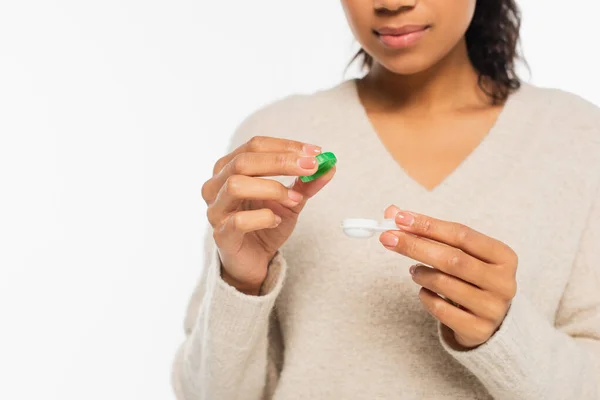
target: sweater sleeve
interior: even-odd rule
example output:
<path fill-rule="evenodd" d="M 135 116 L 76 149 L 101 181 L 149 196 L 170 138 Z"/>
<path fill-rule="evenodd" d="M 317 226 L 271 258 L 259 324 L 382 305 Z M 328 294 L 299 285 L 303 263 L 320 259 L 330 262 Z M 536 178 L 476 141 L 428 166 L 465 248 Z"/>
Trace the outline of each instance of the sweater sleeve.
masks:
<path fill-rule="evenodd" d="M 178 400 L 264 400 L 271 398 L 277 382 L 283 356 L 283 344 L 274 304 L 285 279 L 287 264 L 281 253 L 277 253 L 270 263 L 266 279 L 261 289 L 260 296 L 248 296 L 238 291 L 222 280 L 220 273 L 221 263 L 210 229 L 205 240 L 205 260 L 200 279 L 189 302 L 184 324 L 185 340 L 178 349 L 172 368 L 172 385 Z M 281 110 L 293 109 L 287 105 L 298 99 L 297 95 L 268 105 L 258 110 L 243 120 L 232 137 L 227 151 L 231 151 L 255 136 L 277 136 L 281 127 Z"/>
<path fill-rule="evenodd" d="M 564 292 L 554 321 L 549 321 L 539 313 L 525 295 L 517 294 L 501 327 L 488 342 L 471 351 L 456 351 L 450 344 L 451 332 L 440 324 L 439 331 L 442 344 L 451 355 L 478 377 L 495 399 L 551 400 L 574 399 L 600 400 L 600 196 L 597 192 L 580 244 L 569 281 Z"/>
<path fill-rule="evenodd" d="M 259 296 L 249 296 L 241 293 L 223 281 L 220 276 L 220 258 L 212 240 L 207 240 L 207 261 L 201 277 L 189 303 L 184 325 L 186 338 L 177 351 L 172 370 L 172 385 L 178 400 L 210 400 L 214 399 L 231 400 L 239 399 L 256 400 L 269 399 L 277 381 L 283 349 L 281 343 L 276 315 L 273 311 L 274 302 L 281 289 L 285 275 L 286 263 L 280 252 L 276 254 L 270 265 L 267 278 Z"/>

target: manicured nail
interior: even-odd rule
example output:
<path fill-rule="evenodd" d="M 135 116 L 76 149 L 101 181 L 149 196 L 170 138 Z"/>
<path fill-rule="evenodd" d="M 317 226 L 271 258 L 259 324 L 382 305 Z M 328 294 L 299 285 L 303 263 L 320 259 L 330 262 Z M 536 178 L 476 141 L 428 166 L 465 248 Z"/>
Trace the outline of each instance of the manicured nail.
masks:
<path fill-rule="evenodd" d="M 406 212 L 400 211 L 396 216 L 396 223 L 403 226 L 409 227 L 413 225 L 415 219 L 414 216 Z"/>
<path fill-rule="evenodd" d="M 298 160 L 298 164 L 301 168 L 311 170 L 315 167 L 317 162 L 315 157 L 300 157 Z"/>
<path fill-rule="evenodd" d="M 293 201 L 297 203 L 300 203 L 303 199 L 303 195 L 297 192 L 292 190 L 288 190 L 288 197 Z"/>
<path fill-rule="evenodd" d="M 409 273 L 412 275 L 414 275 L 416 269 L 416 265 L 412 265 L 409 269 Z"/>
<path fill-rule="evenodd" d="M 322 151 L 321 147 L 314 145 L 309 144 L 305 144 L 303 147 L 303 151 L 305 154 L 312 155 L 317 155 L 321 153 Z"/>
<path fill-rule="evenodd" d="M 380 240 L 380 241 L 384 246 L 389 247 L 395 247 L 398 243 L 398 239 L 395 235 L 386 232 L 381 235 Z"/>
<path fill-rule="evenodd" d="M 275 216 L 275 223 L 274 227 L 276 227 L 282 222 L 282 218 L 280 216 L 276 215 Z"/>

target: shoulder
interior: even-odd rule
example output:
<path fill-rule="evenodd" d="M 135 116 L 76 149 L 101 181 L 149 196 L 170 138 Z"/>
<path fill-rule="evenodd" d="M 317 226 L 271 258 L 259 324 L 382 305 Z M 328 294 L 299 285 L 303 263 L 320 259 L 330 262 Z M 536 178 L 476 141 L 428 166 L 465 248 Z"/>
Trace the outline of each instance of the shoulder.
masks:
<path fill-rule="evenodd" d="M 548 119 L 556 129 L 554 130 L 577 135 L 590 135 L 589 139 L 596 141 L 600 140 L 600 108 L 590 101 L 576 94 L 557 88 L 535 86 L 535 85 L 524 83 L 522 87 L 523 91 L 523 100 L 534 102 L 539 106 L 541 111 L 546 115 Z"/>
<path fill-rule="evenodd" d="M 591 102 L 576 94 L 561 89 L 535 86 L 524 82 L 521 89 L 517 94 L 517 107 L 529 112 L 520 111 L 529 128 L 536 130 L 541 141 L 539 149 L 549 154 L 553 154 L 561 160 L 571 162 L 575 164 L 584 164 L 588 167 L 597 168 L 600 172 L 600 108 Z"/>
<path fill-rule="evenodd" d="M 342 103 L 352 97 L 355 88 L 353 80 L 345 80 L 337 84 L 308 93 L 299 93 L 291 94 L 261 106 L 244 118 L 234 133 L 232 140 L 232 147 L 236 147 L 255 136 L 268 136 L 300 140 L 308 140 L 312 138 L 306 136 L 310 131 L 314 131 L 312 127 L 335 117 L 336 111 L 343 108 Z"/>

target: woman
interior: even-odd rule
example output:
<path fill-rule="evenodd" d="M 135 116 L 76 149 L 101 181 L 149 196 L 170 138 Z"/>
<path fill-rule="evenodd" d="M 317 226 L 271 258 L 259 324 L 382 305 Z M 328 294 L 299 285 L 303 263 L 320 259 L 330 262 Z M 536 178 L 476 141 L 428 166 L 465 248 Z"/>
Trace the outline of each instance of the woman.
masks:
<path fill-rule="evenodd" d="M 520 18 L 514 0 L 342 0 L 347 17 L 362 50 L 367 76 L 309 95 L 290 96 L 258 111 L 238 127 L 230 152 L 216 163 L 213 177 L 202 186 L 212 230 L 207 242 L 207 261 L 186 317 L 186 337 L 174 365 L 173 382 L 179 399 L 280 399 L 600 399 L 600 248 L 600 115 L 597 108 L 573 95 L 520 82 L 514 72 Z M 399 229 L 382 233 L 378 241 L 345 238 L 338 224 L 347 217 L 394 218 Z M 294 178 L 315 173 L 315 154 L 332 150 L 340 160 L 336 169 L 308 184 Z"/>

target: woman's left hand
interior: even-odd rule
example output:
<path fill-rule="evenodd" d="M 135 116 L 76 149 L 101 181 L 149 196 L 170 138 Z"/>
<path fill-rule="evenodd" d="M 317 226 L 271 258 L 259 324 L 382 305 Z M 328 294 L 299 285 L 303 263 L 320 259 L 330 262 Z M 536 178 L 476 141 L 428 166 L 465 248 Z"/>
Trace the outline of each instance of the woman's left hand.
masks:
<path fill-rule="evenodd" d="M 489 340 L 504 320 L 516 291 L 516 274 L 518 258 L 515 252 L 507 245 L 461 224 L 439 220 L 415 213 L 402 211 L 393 205 L 386 210 L 386 218 L 394 218 L 401 231 L 387 231 L 380 236 L 380 240 L 385 247 L 431 267 L 420 264 L 412 267 L 410 271 L 414 281 L 422 287 L 419 293 L 420 300 L 429 312 L 444 325 L 451 329 L 458 344 L 467 349 L 475 348 Z M 454 305 L 439 296 L 443 296 L 455 304 Z"/>

